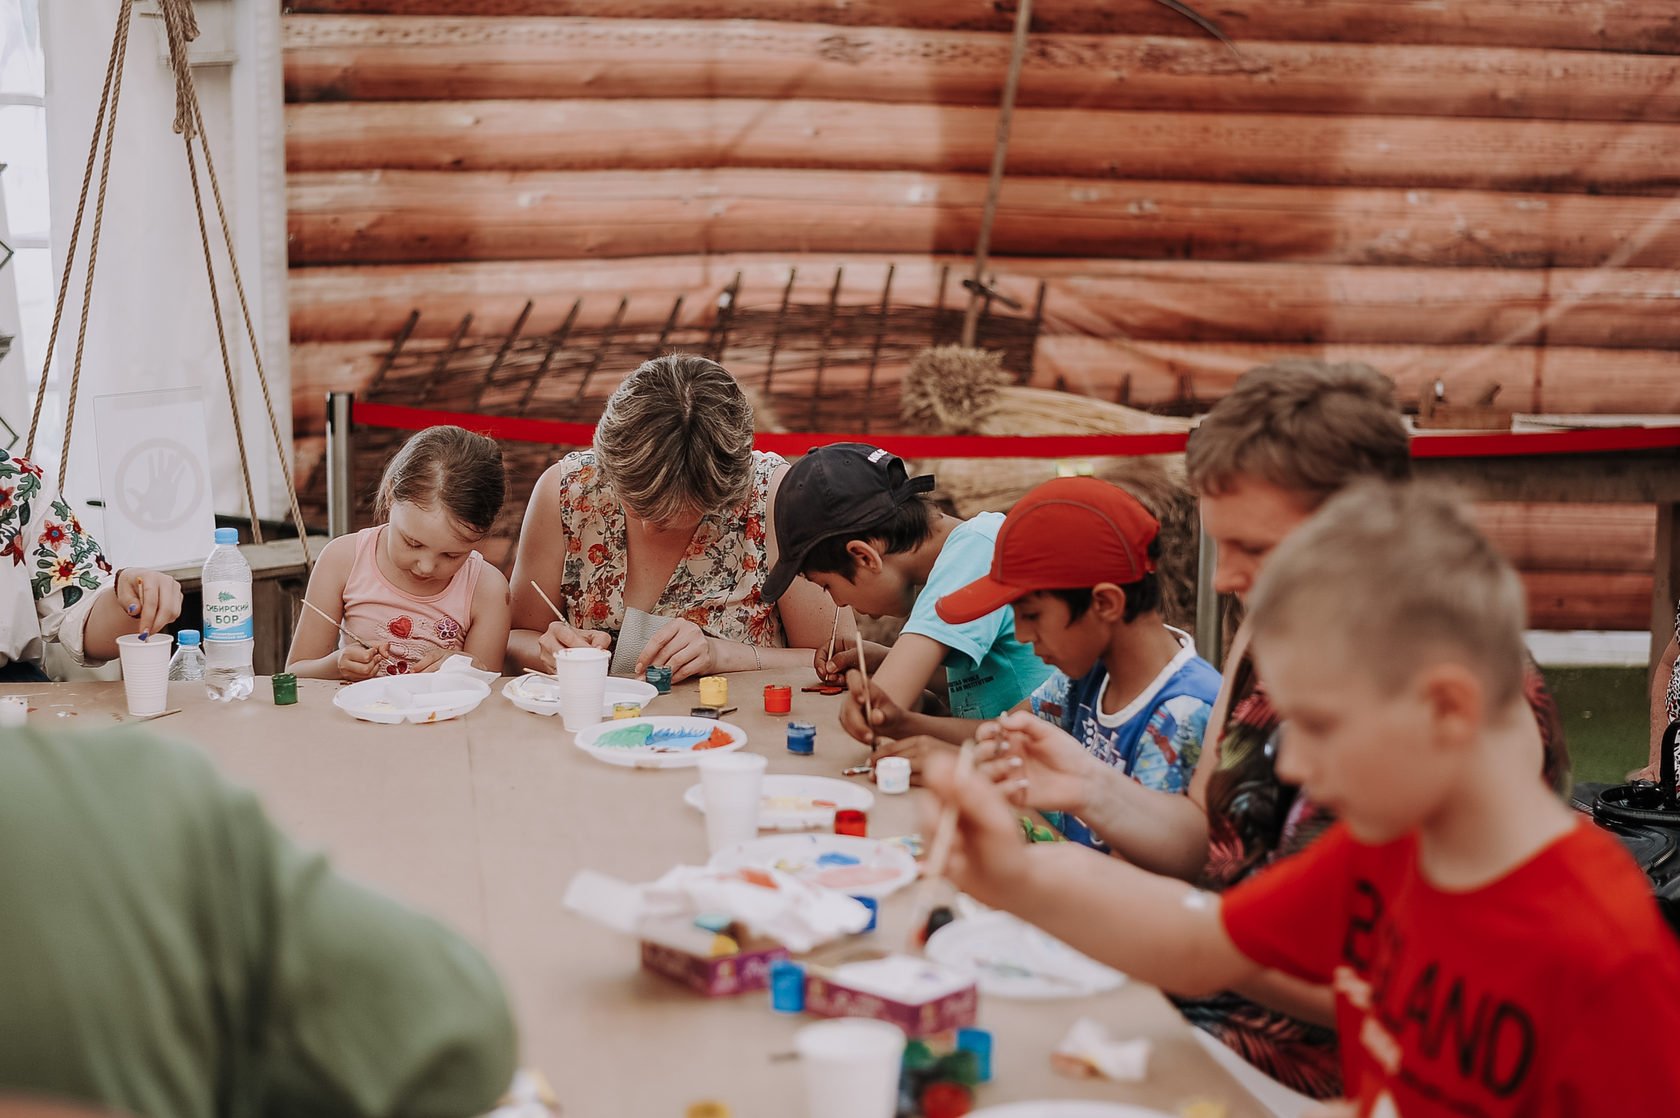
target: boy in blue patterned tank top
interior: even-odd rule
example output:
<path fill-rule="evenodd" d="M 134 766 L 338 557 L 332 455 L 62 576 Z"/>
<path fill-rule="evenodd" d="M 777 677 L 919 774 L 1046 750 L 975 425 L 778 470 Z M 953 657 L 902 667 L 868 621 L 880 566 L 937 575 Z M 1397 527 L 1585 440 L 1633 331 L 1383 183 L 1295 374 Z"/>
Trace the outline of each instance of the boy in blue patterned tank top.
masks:
<path fill-rule="evenodd" d="M 1220 681 L 1219 672 L 1196 654 L 1188 636 L 1162 622 L 1156 566 L 1158 522 L 1124 490 L 1091 477 L 1060 478 L 1031 490 L 1014 508 L 998 533 L 990 574 L 938 600 L 939 617 L 954 624 L 1009 603 L 1014 611 L 1016 637 L 1057 670 L 1029 697 L 1032 712 L 1072 734 L 1095 761 L 1119 770 L 1147 788 L 1174 793 L 1186 791 Z M 1073 814 L 1054 812 L 1045 816 L 1070 839 L 1104 850 L 1100 836 Z"/>

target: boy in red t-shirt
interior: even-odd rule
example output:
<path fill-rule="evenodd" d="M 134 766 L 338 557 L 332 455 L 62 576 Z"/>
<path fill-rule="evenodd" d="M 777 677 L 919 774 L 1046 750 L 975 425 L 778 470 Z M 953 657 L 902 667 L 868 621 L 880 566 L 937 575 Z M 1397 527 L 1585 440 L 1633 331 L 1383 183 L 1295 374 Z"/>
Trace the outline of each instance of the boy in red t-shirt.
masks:
<path fill-rule="evenodd" d="M 1652 901 L 1647 881 L 1613 837 L 1572 815 L 1539 780 L 1511 776 L 1538 771 L 1541 743 L 1522 690 L 1523 589 L 1515 574 L 1454 503 L 1416 487 L 1373 485 L 1340 494 L 1278 548 L 1249 598 L 1253 653 L 1285 725 L 1276 770 L 1342 820 L 1311 848 L 1217 897 L 1067 843 L 1023 847 L 1006 785 L 978 775 L 958 782 L 949 757 L 930 763 L 927 786 L 962 811 L 953 880 L 982 901 L 1014 911 L 1093 956 L 1178 993 L 1233 988 L 1267 967 L 1334 988 L 1347 1102 L 1327 1112 L 1373 1118 L 1658 1115 L 1680 1111 L 1680 1064 L 1669 1051 L 1680 1030 L 1680 951 Z"/>

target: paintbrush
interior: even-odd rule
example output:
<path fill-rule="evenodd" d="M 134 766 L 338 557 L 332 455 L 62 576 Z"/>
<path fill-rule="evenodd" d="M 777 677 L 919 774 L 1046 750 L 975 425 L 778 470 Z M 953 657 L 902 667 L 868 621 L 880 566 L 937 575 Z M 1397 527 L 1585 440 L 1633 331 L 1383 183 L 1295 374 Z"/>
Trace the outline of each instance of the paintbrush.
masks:
<path fill-rule="evenodd" d="M 874 750 L 873 734 L 872 707 L 868 671 L 865 659 L 863 638 L 860 631 L 856 631 L 855 636 L 859 662 L 858 667 L 863 681 L 863 703 L 865 712 L 866 724 L 872 734 L 871 749 Z"/>
<path fill-rule="evenodd" d="M 333 619 L 322 610 L 303 598 L 295 598 L 299 603 L 314 612 L 333 626 L 344 635 L 362 647 L 371 651 L 374 650 L 372 646 L 357 636 L 340 622 Z"/>
<path fill-rule="evenodd" d="M 530 580 L 530 585 L 548 606 L 558 619 L 564 624 L 569 624 L 563 614 L 559 609 L 539 585 L 534 580 Z"/>
<path fill-rule="evenodd" d="M 839 608 L 836 607 L 834 614 L 830 640 L 828 648 L 827 656 L 825 660 L 825 666 L 832 662 L 834 654 L 838 628 Z"/>
<path fill-rule="evenodd" d="M 943 878 L 955 839 L 958 820 L 958 807 L 954 801 L 945 805 L 940 815 L 921 877 L 918 881 L 911 910 L 913 915 L 909 936 L 909 946 L 912 951 L 918 950 L 925 941 L 922 932 L 933 913 L 933 907 L 928 902 L 928 891 L 932 882 Z M 973 741 L 967 741 L 960 747 L 954 771 L 953 788 L 963 783 L 973 772 Z"/>

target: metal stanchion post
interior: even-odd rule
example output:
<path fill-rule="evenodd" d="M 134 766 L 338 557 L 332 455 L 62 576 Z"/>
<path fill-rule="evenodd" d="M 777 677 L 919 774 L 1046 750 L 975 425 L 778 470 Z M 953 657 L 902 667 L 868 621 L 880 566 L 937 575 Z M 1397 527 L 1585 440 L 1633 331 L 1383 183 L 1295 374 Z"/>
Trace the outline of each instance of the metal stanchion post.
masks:
<path fill-rule="evenodd" d="M 351 418 L 353 393 L 327 393 L 326 420 L 327 444 L 326 460 L 327 472 L 327 510 L 329 535 L 335 538 L 351 532 L 353 507 L 352 500 L 353 489 L 351 475 L 352 450 L 351 441 Z"/>
<path fill-rule="evenodd" d="M 1219 596 L 1214 586 L 1216 567 L 1216 553 L 1214 544 L 1204 525 L 1200 529 L 1196 591 L 1196 629 L 1195 636 L 1198 653 L 1216 667 L 1222 667 L 1222 623 Z"/>

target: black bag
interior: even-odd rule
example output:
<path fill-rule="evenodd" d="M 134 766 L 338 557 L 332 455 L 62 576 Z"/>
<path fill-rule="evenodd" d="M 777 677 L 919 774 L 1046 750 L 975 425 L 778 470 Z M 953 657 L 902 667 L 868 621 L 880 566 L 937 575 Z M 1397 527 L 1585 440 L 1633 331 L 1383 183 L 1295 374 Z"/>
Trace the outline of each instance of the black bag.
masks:
<path fill-rule="evenodd" d="M 1676 784 L 1675 744 L 1680 735 L 1680 721 L 1668 725 L 1662 740 L 1658 782 L 1642 781 L 1606 786 L 1578 785 L 1572 798 L 1578 807 L 1589 807 L 1596 823 L 1618 837 L 1650 880 L 1660 908 L 1675 933 L 1680 936 L 1680 790 Z"/>

